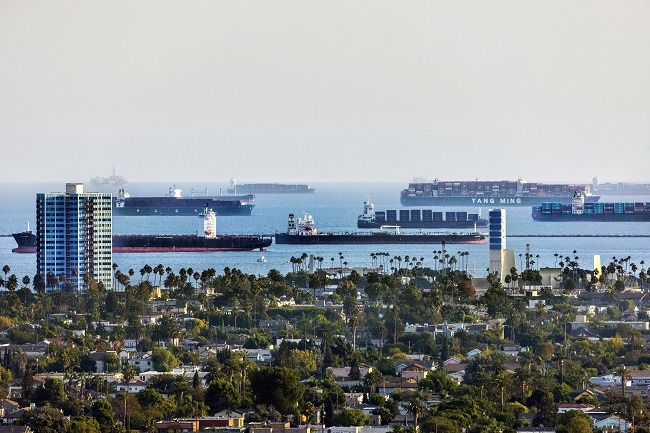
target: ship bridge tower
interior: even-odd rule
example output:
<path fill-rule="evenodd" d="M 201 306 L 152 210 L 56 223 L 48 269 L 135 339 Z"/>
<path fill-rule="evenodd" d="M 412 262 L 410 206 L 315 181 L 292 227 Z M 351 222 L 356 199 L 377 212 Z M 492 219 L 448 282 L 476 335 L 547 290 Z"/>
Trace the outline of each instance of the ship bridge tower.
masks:
<path fill-rule="evenodd" d="M 297 233 L 295 221 L 294 219 L 295 217 L 293 213 L 290 213 L 288 219 L 288 225 L 287 234 L 292 235 L 296 235 Z"/>
<path fill-rule="evenodd" d="M 216 213 L 210 208 L 206 206 L 204 210 L 204 234 L 205 238 L 209 238 L 211 239 L 216 238 Z"/>
<path fill-rule="evenodd" d="M 370 222 L 374 220 L 375 216 L 374 205 L 371 201 L 369 197 L 368 197 L 366 201 L 364 203 L 364 209 L 363 213 L 360 218 L 361 220 Z"/>
<path fill-rule="evenodd" d="M 585 198 L 584 194 L 583 194 L 579 192 L 575 192 L 572 201 L 572 214 L 582 215 L 584 212 L 584 206 Z"/>

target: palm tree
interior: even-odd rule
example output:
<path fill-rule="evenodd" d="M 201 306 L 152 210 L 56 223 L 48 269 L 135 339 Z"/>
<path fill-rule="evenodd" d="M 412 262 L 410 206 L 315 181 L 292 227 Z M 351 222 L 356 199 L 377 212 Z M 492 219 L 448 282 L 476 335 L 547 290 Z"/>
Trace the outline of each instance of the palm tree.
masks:
<path fill-rule="evenodd" d="M 616 369 L 616 375 L 618 375 L 621 379 L 621 387 L 623 398 L 625 395 L 626 380 L 631 379 L 631 376 L 629 372 L 624 364 L 623 364 Z"/>
<path fill-rule="evenodd" d="M 510 386 L 512 379 L 509 373 L 502 371 L 494 377 L 494 384 L 500 389 L 501 393 L 501 411 L 503 412 L 505 408 L 505 390 Z"/>
<path fill-rule="evenodd" d="M 127 426 L 127 422 L 128 398 L 130 391 L 130 382 L 135 376 L 135 369 L 130 365 L 128 364 L 124 366 L 122 373 L 127 387 L 127 391 L 125 395 L 124 408 L 124 426 Z M 127 429 L 128 432 L 128 426 Z"/>
<path fill-rule="evenodd" d="M 416 432 L 418 429 L 418 419 L 420 414 L 424 409 L 424 407 L 420 399 L 421 398 L 415 397 L 409 402 L 408 411 L 413 415 L 414 421 L 414 425 Z"/>
<path fill-rule="evenodd" d="M 2 269 L 3 272 L 5 276 L 4 280 L 7 281 L 7 275 L 10 271 L 11 270 L 9 266 L 8 265 L 4 265 Z"/>

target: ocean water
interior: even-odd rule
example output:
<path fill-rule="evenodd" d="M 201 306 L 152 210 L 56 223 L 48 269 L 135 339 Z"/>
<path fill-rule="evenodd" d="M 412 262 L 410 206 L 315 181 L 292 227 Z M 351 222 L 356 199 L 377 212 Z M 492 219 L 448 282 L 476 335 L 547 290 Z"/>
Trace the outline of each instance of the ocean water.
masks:
<path fill-rule="evenodd" d="M 297 195 L 256 195 L 255 200 L 256 205 L 251 216 L 217 216 L 217 232 L 224 234 L 270 234 L 286 230 L 288 213 L 298 216 L 305 212 L 312 214 L 318 231 L 356 231 L 356 217 L 363 211 L 363 201 L 370 196 L 377 210 L 399 209 L 399 191 L 406 186 L 402 183 L 315 183 L 315 194 Z M 350 267 L 370 266 L 372 252 L 386 252 L 393 256 L 397 255 L 424 258 L 424 265 L 433 266 L 434 251 L 441 250 L 441 245 L 342 245 L 320 246 L 272 244 L 266 252 L 164 253 L 132 254 L 114 254 L 113 260 L 123 272 L 133 268 L 137 274 L 145 264 L 170 266 L 175 270 L 190 267 L 199 271 L 212 267 L 221 272 L 224 267 L 238 268 L 247 273 L 264 274 L 274 268 L 284 273 L 291 270 L 290 257 L 305 253 L 324 257 L 323 266 L 338 265 L 340 251 Z M 519 264 L 519 254 L 525 254 L 526 244 L 530 244 L 531 255 L 538 256 L 540 266 L 554 266 L 556 252 L 563 256 L 572 255 L 575 249 L 583 267 L 592 267 L 593 255 L 599 254 L 603 263 L 608 263 L 612 257 L 632 257 L 632 261 L 638 265 L 642 259 L 650 265 L 650 238 L 508 238 L 506 247 L 514 249 Z M 586 223 L 569 222 L 565 223 L 533 222 L 530 207 L 509 207 L 507 211 L 507 232 L 514 234 L 650 234 L 650 222 L 635 223 L 596 222 Z M 0 183 L 0 234 L 9 234 L 25 230 L 28 221 L 35 230 L 35 198 L 37 192 L 63 191 L 66 185 L 58 183 Z M 113 220 L 114 234 L 193 234 L 202 230 L 202 218 L 194 216 L 180 216 L 134 217 L 118 216 Z M 12 237 L 0 237 L 0 266 L 8 265 L 18 277 L 35 275 L 35 254 L 18 254 L 10 252 L 16 245 Z M 484 275 L 488 264 L 488 244 L 482 245 L 447 245 L 448 254 L 469 251 L 468 269 L 476 275 Z M 172 185 L 160 183 L 130 183 L 126 189 L 132 196 L 149 195 L 164 195 Z M 178 183 L 184 195 L 189 197 L 191 189 L 200 190 L 207 188 L 210 194 L 218 195 L 220 190 L 226 191 L 227 183 Z M 609 197 L 606 201 L 650 201 L 650 197 Z M 478 208 L 450 208 L 440 207 L 435 210 L 478 212 Z M 267 258 L 266 264 L 256 261 L 263 255 Z M 101 190 L 86 184 L 86 190 Z M 487 208 L 481 208 L 482 215 L 487 216 Z"/>

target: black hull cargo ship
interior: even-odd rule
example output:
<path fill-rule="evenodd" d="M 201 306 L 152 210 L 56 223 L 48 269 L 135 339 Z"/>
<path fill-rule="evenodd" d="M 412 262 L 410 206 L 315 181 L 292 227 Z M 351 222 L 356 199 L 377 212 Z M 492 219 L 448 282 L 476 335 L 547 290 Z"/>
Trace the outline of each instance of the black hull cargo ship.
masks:
<path fill-rule="evenodd" d="M 204 209 L 204 236 L 192 235 L 112 235 L 112 252 L 117 253 L 141 253 L 194 252 L 245 251 L 259 250 L 263 251 L 272 244 L 272 237 L 260 235 L 216 235 L 216 215 L 211 209 Z M 28 229 L 26 232 L 14 233 L 13 236 L 19 246 L 11 252 L 22 253 L 36 253 L 36 235 Z"/>
<path fill-rule="evenodd" d="M 357 218 L 357 227 L 369 229 L 378 228 L 388 225 L 395 225 L 404 228 L 451 228 L 455 229 L 472 228 L 484 228 L 488 226 L 488 221 L 478 214 L 463 212 L 447 212 L 433 211 L 430 209 L 401 209 L 398 214 L 398 210 L 375 211 L 373 203 L 368 198 L 364 205 L 364 213 Z"/>
<path fill-rule="evenodd" d="M 565 204 L 570 204 L 574 193 L 583 193 L 587 202 L 597 202 L 600 196 L 590 194 L 590 185 L 568 184 L 547 184 L 526 182 L 522 180 L 512 181 L 443 181 L 436 179 L 432 181 L 419 181 L 411 182 L 406 189 L 401 191 L 400 201 L 403 206 L 470 206 L 474 207 L 483 205 L 494 206 L 539 206 L 543 202 L 551 200 Z"/>
<path fill-rule="evenodd" d="M 36 253 L 36 234 L 31 231 L 28 224 L 27 231 L 15 233 L 12 234 L 12 236 L 15 240 L 17 244 L 17 248 L 12 249 L 12 252 L 17 253 Z"/>
<path fill-rule="evenodd" d="M 214 196 L 182 197 L 180 188 L 171 188 L 168 195 L 160 197 L 132 197 L 122 189 L 119 192 L 118 196 L 113 198 L 113 214 L 123 216 L 149 216 L 153 215 L 170 216 L 176 216 L 199 215 L 205 207 L 211 208 L 221 216 L 237 216 L 241 215 L 248 216 L 252 214 L 254 195 L 244 195 L 239 197 L 227 196 Z"/>
<path fill-rule="evenodd" d="M 383 226 L 381 231 L 375 232 L 331 233 L 319 233 L 314 227 L 314 222 L 312 216 L 306 214 L 297 220 L 297 225 L 293 214 L 289 214 L 288 229 L 286 233 L 275 233 L 275 244 L 282 244 L 320 245 L 331 244 L 443 244 L 482 244 L 485 240 L 485 235 L 480 233 L 469 233 L 423 232 L 401 233 L 398 226 Z M 392 232 L 384 229 L 395 229 Z"/>

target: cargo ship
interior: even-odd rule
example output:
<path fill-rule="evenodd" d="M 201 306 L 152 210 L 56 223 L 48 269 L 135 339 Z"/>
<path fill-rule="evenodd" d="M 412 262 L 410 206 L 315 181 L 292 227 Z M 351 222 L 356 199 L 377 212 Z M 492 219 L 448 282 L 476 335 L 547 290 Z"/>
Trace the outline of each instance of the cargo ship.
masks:
<path fill-rule="evenodd" d="M 611 203 L 603 202 L 591 203 L 585 202 L 583 194 L 576 193 L 570 205 L 555 202 L 549 203 L 545 202 L 540 206 L 532 207 L 532 218 L 536 221 L 551 221 L 555 222 L 576 221 L 582 222 L 587 221 L 612 222 L 650 222 L 650 202 L 622 203 Z"/>
<path fill-rule="evenodd" d="M 488 226 L 488 220 L 481 218 L 479 214 L 469 213 L 461 211 L 457 212 L 437 212 L 430 209 L 419 209 L 415 210 L 401 209 L 399 212 L 399 220 L 397 210 L 375 211 L 373 202 L 372 204 L 369 197 L 364 203 L 364 209 L 363 214 L 358 217 L 357 224 L 357 228 L 379 228 L 387 224 L 400 226 L 402 228 L 474 228 L 479 227 L 483 228 Z"/>
<path fill-rule="evenodd" d="M 270 183 L 251 183 L 238 185 L 235 179 L 233 177 L 230 181 L 230 185 L 226 192 L 233 194 L 241 193 L 250 194 L 307 194 L 314 193 L 315 189 L 306 184 L 292 184 Z"/>
<path fill-rule="evenodd" d="M 403 206 L 479 206 L 483 205 L 498 206 L 539 206 L 543 202 L 551 200 L 565 204 L 570 204 L 574 193 L 579 192 L 585 194 L 586 202 L 597 202 L 600 196 L 590 194 L 590 186 L 575 184 L 547 184 L 526 182 L 520 179 L 516 181 L 440 181 L 436 179 L 432 181 L 411 182 L 407 188 L 401 191 L 400 201 Z"/>
<path fill-rule="evenodd" d="M 600 183 L 597 177 L 592 178 L 592 187 L 591 189 L 593 193 L 601 195 L 616 196 L 650 196 L 650 183 L 632 183 L 628 182 L 608 183 Z"/>
<path fill-rule="evenodd" d="M 251 215 L 254 206 L 254 195 L 244 195 L 240 197 L 213 196 L 183 197 L 182 190 L 174 186 L 170 189 L 168 194 L 162 197 L 132 197 L 121 188 L 117 197 L 113 197 L 113 214 L 130 216 L 141 215 L 147 216 L 156 215 L 168 216 L 199 215 L 205 207 L 211 208 L 221 216 Z"/>
<path fill-rule="evenodd" d="M 11 234 L 19 247 L 12 249 L 12 252 L 17 253 L 36 253 L 36 234 L 31 231 L 28 222 L 27 227 L 27 231 L 15 233 Z"/>
<path fill-rule="evenodd" d="M 481 233 L 420 232 L 400 233 L 400 226 L 381 226 L 380 231 L 370 232 L 328 233 L 321 233 L 316 230 L 312 216 L 305 213 L 302 218 L 295 219 L 294 214 L 289 215 L 287 232 L 283 233 L 275 233 L 275 244 L 408 244 L 481 244 L 485 242 L 485 235 Z"/>
<path fill-rule="evenodd" d="M 272 242 L 272 236 L 254 235 L 216 235 L 216 213 L 211 209 L 207 208 L 202 211 L 204 215 L 204 236 L 192 235 L 113 235 L 113 243 L 112 248 L 114 253 L 189 252 L 245 251 L 251 251 L 257 249 L 264 251 Z"/>
<path fill-rule="evenodd" d="M 192 235 L 112 235 L 112 252 L 121 253 L 204 252 L 233 251 L 250 251 L 258 249 L 262 251 L 272 244 L 272 237 L 261 235 L 216 235 L 216 213 L 210 209 L 204 209 L 204 236 Z M 16 233 L 12 235 L 19 246 L 11 252 L 22 253 L 36 253 L 36 235 L 28 228 L 27 232 Z"/>

